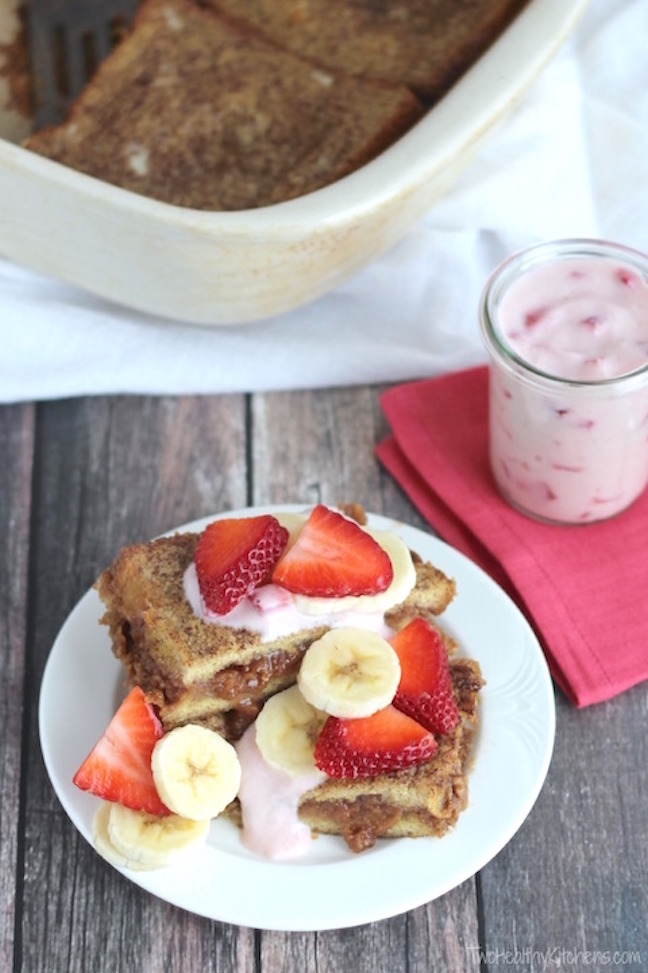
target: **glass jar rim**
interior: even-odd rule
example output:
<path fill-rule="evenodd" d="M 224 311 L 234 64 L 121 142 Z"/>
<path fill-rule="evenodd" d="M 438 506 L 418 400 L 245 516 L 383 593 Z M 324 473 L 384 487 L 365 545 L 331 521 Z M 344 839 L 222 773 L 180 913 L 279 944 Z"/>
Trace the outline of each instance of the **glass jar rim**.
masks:
<path fill-rule="evenodd" d="M 611 260 L 619 260 L 639 271 L 648 284 L 648 254 L 622 244 L 597 238 L 583 238 L 573 237 L 553 240 L 533 245 L 515 252 L 502 261 L 492 272 L 484 285 L 479 302 L 479 316 L 481 329 L 487 348 L 496 359 L 517 375 L 549 388 L 578 388 L 595 390 L 607 387 L 631 391 L 634 386 L 643 385 L 648 375 L 648 361 L 634 369 L 615 376 L 597 379 L 574 379 L 553 374 L 535 366 L 518 354 L 503 338 L 495 326 L 492 313 L 492 302 L 504 293 L 510 284 L 532 268 L 552 261 L 593 256 Z"/>

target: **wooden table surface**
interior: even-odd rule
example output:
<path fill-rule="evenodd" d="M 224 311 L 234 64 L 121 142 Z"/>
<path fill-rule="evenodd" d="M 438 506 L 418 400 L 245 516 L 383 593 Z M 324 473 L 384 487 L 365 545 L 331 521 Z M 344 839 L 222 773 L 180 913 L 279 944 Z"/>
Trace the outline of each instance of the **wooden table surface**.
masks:
<path fill-rule="evenodd" d="M 79 835 L 58 803 L 44 768 L 38 737 L 38 691 L 48 653 L 64 618 L 121 546 L 213 512 L 270 502 L 362 501 L 367 509 L 425 527 L 419 515 L 374 458 L 373 447 L 386 430 L 377 388 L 362 388 L 197 398 L 90 398 L 0 407 L 0 514 L 5 553 L 0 570 L 0 970 L 15 973 L 161 973 L 166 970 L 199 973 L 429 973 L 433 971 L 534 970 L 648 970 L 648 832 L 646 800 L 648 686 L 642 685 L 609 702 L 579 712 L 557 693 L 557 735 L 553 761 L 541 795 L 521 829 L 493 861 L 450 893 L 408 913 L 369 925 L 319 933 L 265 932 L 198 918 L 151 896 L 107 865 Z"/>

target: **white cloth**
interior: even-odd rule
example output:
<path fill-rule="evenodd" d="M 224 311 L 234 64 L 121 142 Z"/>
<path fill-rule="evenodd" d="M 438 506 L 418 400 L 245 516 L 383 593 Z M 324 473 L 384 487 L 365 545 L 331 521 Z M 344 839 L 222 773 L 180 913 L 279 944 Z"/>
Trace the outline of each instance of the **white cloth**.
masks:
<path fill-rule="evenodd" d="M 569 236 L 599 236 L 648 250 L 648 0 L 593 0 L 575 31 L 534 84 L 513 114 L 503 121 L 451 191 L 394 248 L 337 289 L 312 304 L 261 323 L 223 329 L 164 322 L 119 307 L 0 259 L 0 402 L 110 393 L 172 394 L 245 392 L 408 380 L 465 367 L 484 361 L 476 310 L 481 289 L 490 271 L 507 253 L 538 240 Z"/>

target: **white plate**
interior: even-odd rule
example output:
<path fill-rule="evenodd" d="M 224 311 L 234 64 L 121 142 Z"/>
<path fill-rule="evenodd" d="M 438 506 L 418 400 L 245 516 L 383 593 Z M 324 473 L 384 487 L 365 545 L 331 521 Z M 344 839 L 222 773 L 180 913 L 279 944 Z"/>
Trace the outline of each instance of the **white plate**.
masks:
<path fill-rule="evenodd" d="M 472 562 L 442 542 L 412 527 L 372 514 L 370 524 L 396 531 L 412 549 L 456 579 L 458 594 L 442 618 L 445 628 L 461 642 L 462 654 L 478 659 L 487 683 L 482 691 L 480 718 L 469 785 L 469 804 L 452 832 L 442 838 L 382 839 L 372 849 L 354 856 L 339 837 L 321 837 L 315 841 L 308 856 L 294 863 L 273 863 L 255 858 L 242 847 L 237 829 L 226 820 L 213 821 L 206 851 L 183 863 L 157 872 L 122 872 L 143 889 L 192 913 L 222 921 L 262 929 L 301 931 L 341 928 L 383 919 L 415 908 L 444 894 L 477 872 L 505 846 L 527 817 L 544 782 L 553 750 L 555 711 L 553 688 L 541 648 L 526 620 L 504 592 Z M 52 784 L 71 821 L 89 842 L 97 799 L 73 786 L 72 775 L 103 732 L 116 708 L 123 685 L 123 669 L 111 653 L 107 631 L 97 623 L 103 608 L 93 589 L 78 602 L 57 637 L 46 666 L 41 689 L 39 718 L 42 750 Z M 210 517 L 179 529 L 202 529 Z M 256 508 L 270 510 L 304 509 L 291 506 Z"/>

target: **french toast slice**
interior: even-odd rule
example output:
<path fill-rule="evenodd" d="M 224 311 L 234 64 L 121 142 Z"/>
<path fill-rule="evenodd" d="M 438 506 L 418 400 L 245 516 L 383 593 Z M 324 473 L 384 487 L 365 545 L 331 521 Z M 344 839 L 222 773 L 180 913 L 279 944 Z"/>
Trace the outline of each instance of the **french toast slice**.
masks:
<path fill-rule="evenodd" d="M 232 17 L 234 21 L 285 48 L 310 59 L 324 68 L 375 80 L 408 86 L 429 104 L 437 101 L 492 43 L 512 19 L 526 4 L 526 0 L 401 0 L 397 3 L 341 0 L 298 0 L 292 3 L 273 0 L 206 0 L 208 6 Z"/>
<path fill-rule="evenodd" d="M 373 846 L 377 839 L 405 837 L 441 837 L 454 827 L 468 800 L 468 778 L 478 717 L 479 692 L 485 683 L 479 663 L 474 659 L 454 658 L 450 662 L 450 675 L 460 718 L 458 724 L 448 733 L 438 736 L 438 748 L 430 760 L 408 768 L 367 777 L 347 778 L 328 778 L 303 794 L 299 800 L 297 811 L 299 819 L 311 829 L 312 833 L 342 836 L 351 851 L 359 853 Z M 238 798 L 227 808 L 227 815 L 238 827 L 244 827 L 241 807 Z"/>
<path fill-rule="evenodd" d="M 196 615 L 185 593 L 182 577 L 191 564 L 199 534 L 181 533 L 124 548 L 95 584 L 106 609 L 101 621 L 109 630 L 113 651 L 125 667 L 129 684 L 140 686 L 158 711 L 165 731 L 189 721 L 204 724 L 233 740 L 239 737 L 270 695 L 294 683 L 303 656 L 309 646 L 327 630 L 327 625 L 319 625 L 264 642 L 258 632 L 209 623 Z M 431 619 L 443 612 L 455 594 L 455 583 L 437 568 L 413 554 L 417 583 L 404 601 L 385 614 L 385 621 L 395 631 L 417 614 Z"/>
<path fill-rule="evenodd" d="M 477 714 L 478 693 L 484 683 L 478 661 L 467 659 L 453 659 L 450 664 L 452 683 L 461 718 L 456 727 L 450 733 L 438 736 L 438 748 L 431 760 L 409 768 L 365 778 L 329 778 L 302 796 L 298 810 L 300 819 L 316 833 L 341 835 L 351 850 L 359 852 L 373 846 L 377 838 L 441 836 L 454 826 L 468 799 L 468 769 Z"/>
<path fill-rule="evenodd" d="M 307 194 L 337 180 L 370 161 L 422 116 L 424 107 L 407 88 L 376 83 L 324 70 L 233 24 L 192 0 L 144 0 L 129 33 L 99 68 L 74 103 L 65 122 L 38 131 L 26 140 L 25 147 L 67 166 L 136 193 L 179 206 L 211 211 L 235 211 L 267 206 Z"/>

